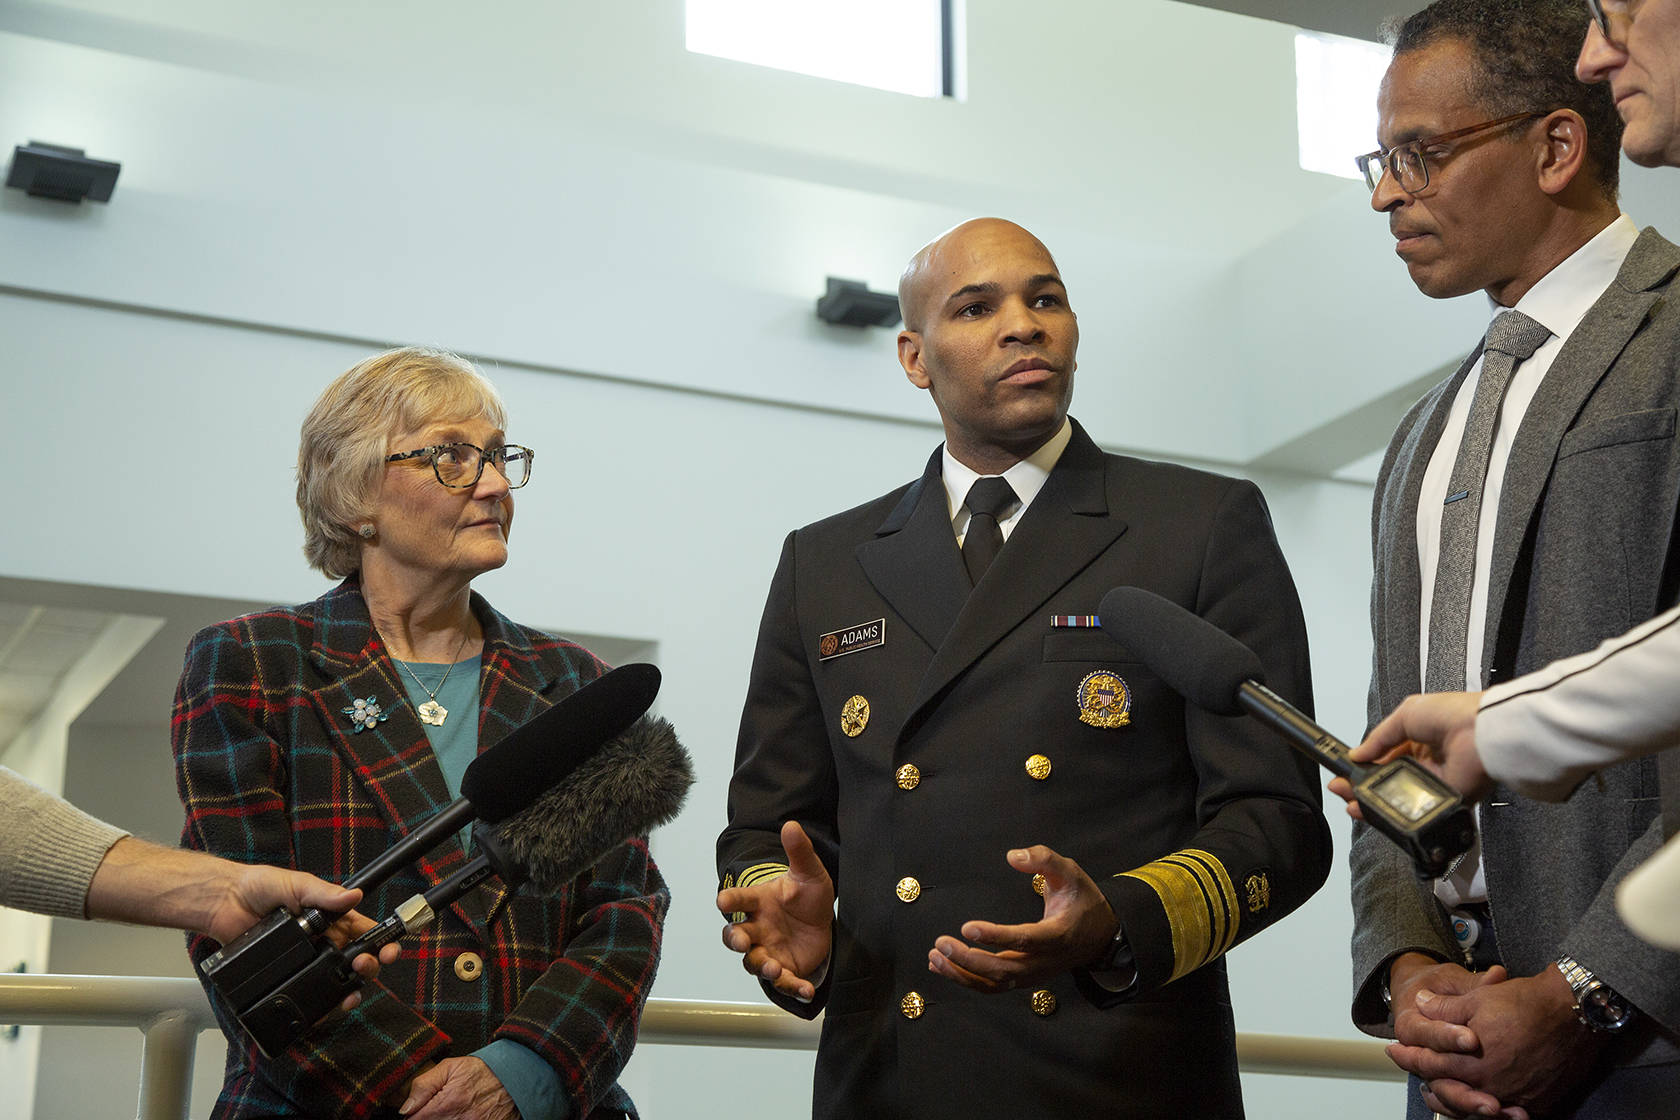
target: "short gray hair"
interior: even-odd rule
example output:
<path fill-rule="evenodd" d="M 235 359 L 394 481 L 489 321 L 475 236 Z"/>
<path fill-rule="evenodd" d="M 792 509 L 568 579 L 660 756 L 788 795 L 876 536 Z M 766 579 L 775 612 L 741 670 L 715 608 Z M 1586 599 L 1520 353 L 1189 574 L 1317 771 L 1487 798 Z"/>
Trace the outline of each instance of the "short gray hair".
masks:
<path fill-rule="evenodd" d="M 432 423 L 485 417 L 498 427 L 506 427 L 506 408 L 494 387 L 471 362 L 447 350 L 404 346 L 362 360 L 333 381 L 319 397 L 302 424 L 297 466 L 297 501 L 305 532 L 304 552 L 309 564 L 330 578 L 340 580 L 359 571 L 362 540 L 357 529 L 373 516 L 373 500 L 383 473 L 391 439 Z"/>

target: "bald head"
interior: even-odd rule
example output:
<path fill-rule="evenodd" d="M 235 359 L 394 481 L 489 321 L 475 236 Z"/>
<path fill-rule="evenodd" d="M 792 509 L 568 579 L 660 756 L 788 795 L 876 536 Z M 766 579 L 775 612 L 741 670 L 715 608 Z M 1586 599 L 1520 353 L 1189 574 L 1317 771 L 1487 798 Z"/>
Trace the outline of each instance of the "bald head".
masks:
<path fill-rule="evenodd" d="M 1061 429 L 1071 397 L 1079 328 L 1054 260 L 1038 238 L 1014 223 L 993 217 L 964 222 L 919 251 L 907 266 L 900 283 L 900 304 L 907 328 L 898 335 L 898 358 L 911 384 L 931 394 L 946 433 L 946 448 L 958 460 L 981 474 L 998 474 L 1032 453 Z"/>
<path fill-rule="evenodd" d="M 934 302 L 950 294 L 951 280 L 964 274 L 968 263 L 1002 245 L 1030 245 L 1049 262 L 1051 271 L 1055 271 L 1055 264 L 1047 248 L 1031 233 L 1015 223 L 1000 218 L 986 217 L 968 220 L 947 231 L 920 249 L 908 262 L 899 280 L 898 295 L 906 330 L 919 332 L 923 329 L 930 309 Z"/>

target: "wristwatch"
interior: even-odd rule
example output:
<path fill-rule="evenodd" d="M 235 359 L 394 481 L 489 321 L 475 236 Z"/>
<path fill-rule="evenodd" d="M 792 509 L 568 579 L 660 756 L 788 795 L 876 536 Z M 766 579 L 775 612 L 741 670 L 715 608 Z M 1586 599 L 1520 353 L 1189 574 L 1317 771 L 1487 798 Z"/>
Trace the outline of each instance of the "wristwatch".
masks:
<path fill-rule="evenodd" d="M 1090 967 L 1094 971 L 1112 972 L 1117 971 L 1126 972 L 1135 975 L 1136 967 L 1135 955 L 1129 943 L 1123 923 L 1117 930 L 1103 956 Z"/>
<path fill-rule="evenodd" d="M 1636 1017 L 1637 1011 L 1621 996 L 1572 957 L 1561 954 L 1556 961 L 1556 965 L 1574 995 L 1576 1015 L 1580 1022 L 1594 1031 L 1613 1032 L 1622 1030 Z"/>

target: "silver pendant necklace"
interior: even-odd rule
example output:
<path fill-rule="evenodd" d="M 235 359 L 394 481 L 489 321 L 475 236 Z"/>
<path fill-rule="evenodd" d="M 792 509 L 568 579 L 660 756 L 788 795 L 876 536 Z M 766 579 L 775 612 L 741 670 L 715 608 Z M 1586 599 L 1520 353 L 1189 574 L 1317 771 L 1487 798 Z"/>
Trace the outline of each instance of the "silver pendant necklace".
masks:
<path fill-rule="evenodd" d="M 399 660 L 397 662 L 429 697 L 428 701 L 418 706 L 416 711 L 423 724 L 439 727 L 443 726 L 449 713 L 447 709 L 439 703 L 436 698 L 446 682 L 467 641 L 468 633 L 464 635 L 455 653 L 436 689 L 428 689 L 406 662 Z"/>

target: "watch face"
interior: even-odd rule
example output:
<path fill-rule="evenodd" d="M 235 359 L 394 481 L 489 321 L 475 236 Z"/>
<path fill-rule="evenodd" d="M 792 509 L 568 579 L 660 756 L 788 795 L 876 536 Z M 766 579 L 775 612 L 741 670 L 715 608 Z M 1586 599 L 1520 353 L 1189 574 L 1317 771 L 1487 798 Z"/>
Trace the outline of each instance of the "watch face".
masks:
<path fill-rule="evenodd" d="M 1605 1030 L 1615 1030 L 1625 1025 L 1631 1017 L 1631 1009 L 1609 989 L 1601 986 L 1582 995 L 1579 1004 L 1582 1016 L 1588 1021 L 1588 1025 Z"/>

